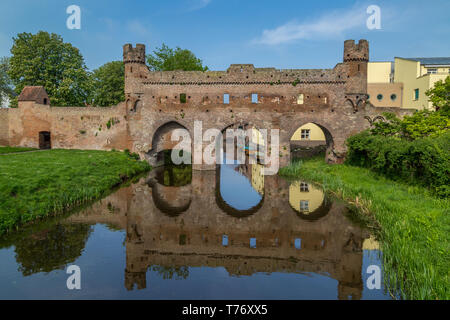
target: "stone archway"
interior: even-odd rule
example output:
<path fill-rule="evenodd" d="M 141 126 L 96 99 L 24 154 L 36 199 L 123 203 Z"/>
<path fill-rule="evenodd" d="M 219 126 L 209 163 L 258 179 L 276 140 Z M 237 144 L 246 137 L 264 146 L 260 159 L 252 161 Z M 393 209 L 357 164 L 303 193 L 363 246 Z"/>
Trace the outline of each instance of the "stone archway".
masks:
<path fill-rule="evenodd" d="M 294 135 L 297 131 L 299 129 L 305 125 L 309 123 L 314 125 L 320 129 L 324 135 L 326 148 L 325 153 L 325 160 L 329 163 L 335 163 L 340 161 L 339 159 L 340 155 L 336 154 L 334 148 L 335 150 L 335 140 L 332 133 L 326 126 L 319 122 L 314 120 L 312 121 L 307 121 L 299 125 L 295 125 L 290 131 L 289 136 L 290 141 Z"/>
<path fill-rule="evenodd" d="M 175 150 L 181 141 L 172 141 L 172 135 L 174 131 L 180 129 L 185 130 L 190 134 L 189 130 L 183 125 L 176 121 L 170 121 L 161 125 L 154 133 L 152 139 L 152 146 L 151 150 L 147 152 L 146 157 L 150 164 L 156 167 L 161 166 L 168 162 L 169 159 L 167 158 L 170 152 L 169 151 Z M 187 152 L 191 153 L 192 147 L 192 141 L 189 150 L 183 150 L 183 152 Z"/>

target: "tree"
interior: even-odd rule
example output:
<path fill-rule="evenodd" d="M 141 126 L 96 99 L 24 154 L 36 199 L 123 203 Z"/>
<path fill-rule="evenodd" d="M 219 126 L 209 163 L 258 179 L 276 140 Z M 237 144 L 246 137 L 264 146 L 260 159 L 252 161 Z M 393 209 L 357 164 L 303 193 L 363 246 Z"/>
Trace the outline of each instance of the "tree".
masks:
<path fill-rule="evenodd" d="M 435 82 L 434 87 L 427 91 L 426 94 L 429 98 L 435 108 L 443 114 L 449 117 L 450 115 L 450 75 L 443 82 L 442 80 Z"/>
<path fill-rule="evenodd" d="M 170 48 L 163 43 L 161 48 L 156 48 L 152 54 L 147 55 L 147 62 L 151 71 L 170 71 L 174 70 L 193 71 L 207 71 L 209 67 L 201 65 L 203 61 L 198 58 L 189 50 L 178 47 L 175 49 Z"/>
<path fill-rule="evenodd" d="M 93 72 L 91 77 L 92 85 L 92 90 L 89 99 L 93 105 L 102 107 L 114 105 L 125 100 L 124 87 L 124 63 L 121 61 L 112 61 L 114 62 L 109 62 L 100 67 Z"/>
<path fill-rule="evenodd" d="M 34 35 L 30 33 L 20 33 L 13 39 L 14 43 L 11 51 L 10 66 L 8 73 L 14 86 L 16 94 L 19 94 L 25 86 L 37 85 L 44 86 L 50 98 L 51 104 L 61 106 L 79 106 L 84 105 L 87 99 L 90 88 L 89 73 L 85 65 L 84 60 L 79 50 L 68 43 L 63 42 L 62 37 L 53 33 L 51 34 L 41 31 Z M 17 104 L 17 100 L 12 102 Z"/>
<path fill-rule="evenodd" d="M 7 72 L 8 72 L 9 66 L 9 58 L 8 57 L 4 57 L 0 58 L 0 107 L 3 98 L 10 96 L 13 94 L 12 83 Z"/>

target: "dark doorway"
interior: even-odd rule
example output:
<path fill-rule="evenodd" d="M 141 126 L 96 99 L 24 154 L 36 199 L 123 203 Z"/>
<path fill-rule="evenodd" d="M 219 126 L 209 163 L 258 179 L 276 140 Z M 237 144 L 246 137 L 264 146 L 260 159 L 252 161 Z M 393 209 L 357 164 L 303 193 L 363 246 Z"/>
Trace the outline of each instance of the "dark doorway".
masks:
<path fill-rule="evenodd" d="M 39 132 L 39 148 L 42 149 L 51 149 L 51 136 L 50 132 L 48 132 L 42 131 L 44 132 Z"/>

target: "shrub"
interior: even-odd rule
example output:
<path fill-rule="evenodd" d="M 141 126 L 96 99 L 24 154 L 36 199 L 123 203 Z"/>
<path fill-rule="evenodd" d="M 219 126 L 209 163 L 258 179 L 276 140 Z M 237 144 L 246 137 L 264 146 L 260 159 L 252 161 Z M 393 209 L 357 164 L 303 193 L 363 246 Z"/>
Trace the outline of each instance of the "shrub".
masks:
<path fill-rule="evenodd" d="M 372 135 L 367 131 L 361 133 L 351 137 L 347 141 L 348 148 L 347 163 L 354 165 L 371 168 L 374 171 L 384 174 L 390 178 L 396 179 L 400 179 L 406 182 L 421 184 L 427 186 L 436 194 L 443 197 L 450 196 L 450 132 L 447 132 L 437 137 L 430 137 L 422 138 L 411 141 L 390 136 Z"/>

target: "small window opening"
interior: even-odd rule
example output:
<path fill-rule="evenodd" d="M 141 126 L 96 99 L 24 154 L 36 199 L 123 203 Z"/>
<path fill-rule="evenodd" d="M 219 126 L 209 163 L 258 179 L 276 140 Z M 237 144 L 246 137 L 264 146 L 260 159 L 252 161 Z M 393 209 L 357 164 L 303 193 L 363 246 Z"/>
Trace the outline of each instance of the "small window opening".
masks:
<path fill-rule="evenodd" d="M 186 103 L 187 99 L 186 100 L 186 95 L 185 93 L 181 93 L 180 96 L 180 103 Z"/>

